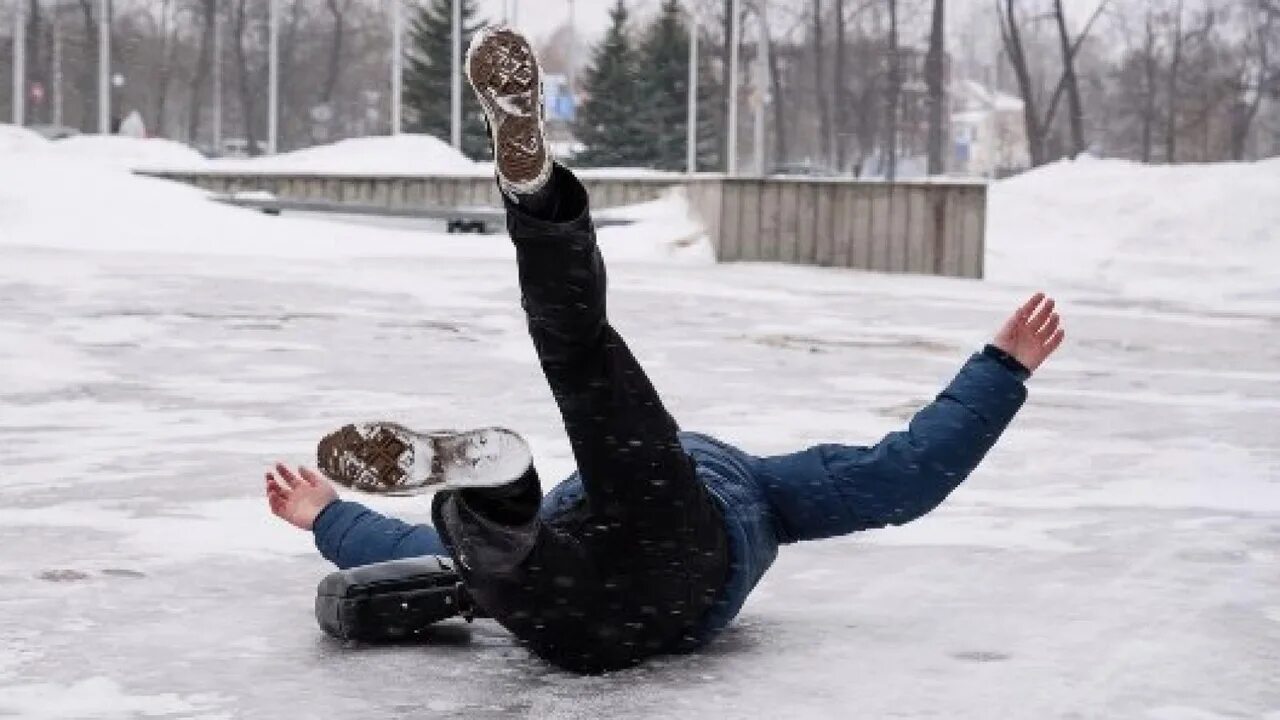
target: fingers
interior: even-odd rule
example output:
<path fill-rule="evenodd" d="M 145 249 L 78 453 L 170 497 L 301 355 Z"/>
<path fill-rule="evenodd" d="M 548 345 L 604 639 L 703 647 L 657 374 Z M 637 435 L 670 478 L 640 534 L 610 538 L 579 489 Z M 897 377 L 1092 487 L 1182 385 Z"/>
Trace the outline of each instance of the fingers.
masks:
<path fill-rule="evenodd" d="M 1058 329 L 1049 339 L 1045 346 L 1045 356 L 1046 358 L 1054 353 L 1062 343 L 1065 337 L 1065 331 L 1062 329 Z"/>
<path fill-rule="evenodd" d="M 1052 298 L 1045 298 L 1041 292 L 1036 295 L 1045 300 L 1036 311 L 1032 314 L 1027 322 L 1029 329 L 1034 333 L 1038 332 L 1044 326 L 1051 316 L 1056 303 Z"/>
<path fill-rule="evenodd" d="M 304 483 L 293 471 L 282 463 L 278 462 L 275 466 L 276 472 L 280 478 L 289 489 L 293 489 Z"/>
<path fill-rule="evenodd" d="M 1043 327 L 1036 331 L 1036 337 L 1043 342 L 1048 340 L 1058 331 L 1060 323 L 1060 316 L 1055 312 L 1050 317 Z"/>
<path fill-rule="evenodd" d="M 317 473 L 311 469 L 300 465 L 299 472 L 303 480 L 311 486 L 323 486 L 325 483 L 324 479 Z"/>
<path fill-rule="evenodd" d="M 1022 305 L 1017 312 L 1016 317 L 1023 321 L 1027 320 L 1035 309 L 1042 302 L 1045 297 L 1045 293 L 1041 292 L 1037 292 Z"/>

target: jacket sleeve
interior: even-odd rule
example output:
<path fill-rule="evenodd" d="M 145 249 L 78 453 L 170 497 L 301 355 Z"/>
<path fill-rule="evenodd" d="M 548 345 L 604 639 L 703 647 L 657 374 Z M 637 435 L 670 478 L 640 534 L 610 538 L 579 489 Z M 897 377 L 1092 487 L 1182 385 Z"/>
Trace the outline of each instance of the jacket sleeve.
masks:
<path fill-rule="evenodd" d="M 315 519 L 312 529 L 317 549 L 328 560 L 343 569 L 392 560 L 431 555 L 448 555 L 436 530 L 428 525 L 410 525 L 394 518 L 384 516 L 358 503 L 335 499 Z"/>
<path fill-rule="evenodd" d="M 1025 369 L 988 350 L 972 356 L 948 387 L 931 403 L 916 413 L 905 430 L 891 433 L 873 447 L 824 444 L 796 454 L 762 459 L 762 477 L 782 542 L 815 539 L 910 522 L 937 507 L 979 464 L 1026 400 Z"/>

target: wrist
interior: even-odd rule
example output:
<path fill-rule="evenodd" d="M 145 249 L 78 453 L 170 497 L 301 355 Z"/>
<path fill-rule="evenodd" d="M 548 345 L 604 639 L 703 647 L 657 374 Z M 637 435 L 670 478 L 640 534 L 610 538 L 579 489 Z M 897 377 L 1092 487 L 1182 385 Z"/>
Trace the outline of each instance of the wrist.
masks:
<path fill-rule="evenodd" d="M 1013 355 L 1007 351 L 994 344 L 987 344 L 983 349 L 982 354 L 994 360 L 1011 372 L 1016 377 L 1022 381 L 1026 381 L 1032 375 L 1032 371 L 1024 364 Z"/>

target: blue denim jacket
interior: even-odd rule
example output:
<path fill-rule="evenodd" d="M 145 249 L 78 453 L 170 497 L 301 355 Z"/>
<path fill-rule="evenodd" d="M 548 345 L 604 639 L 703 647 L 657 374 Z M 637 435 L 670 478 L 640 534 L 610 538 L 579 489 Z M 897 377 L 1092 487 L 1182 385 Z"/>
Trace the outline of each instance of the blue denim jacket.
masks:
<path fill-rule="evenodd" d="M 732 567 L 720 599 L 703 620 L 701 639 L 706 640 L 729 624 L 777 556 L 779 545 L 911 522 L 936 507 L 975 469 L 1026 400 L 1026 370 L 1002 352 L 990 347 L 972 357 L 941 395 L 914 416 L 905 430 L 892 433 L 873 446 L 820 445 L 789 455 L 759 458 L 703 434 L 682 433 L 679 440 L 696 464 L 698 475 L 723 507 Z M 447 552 L 430 526 L 412 526 L 374 512 L 357 503 L 336 500 L 319 515 L 313 527 L 317 547 L 326 558 L 343 568 L 394 559 Z M 550 518 L 575 502 L 584 490 L 576 472 L 545 496 L 540 513 Z"/>

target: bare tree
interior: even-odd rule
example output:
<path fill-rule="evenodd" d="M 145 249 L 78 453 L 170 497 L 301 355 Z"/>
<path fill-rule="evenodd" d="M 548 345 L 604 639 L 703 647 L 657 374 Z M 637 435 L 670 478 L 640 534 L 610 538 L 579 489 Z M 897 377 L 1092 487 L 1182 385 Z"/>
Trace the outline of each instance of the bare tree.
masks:
<path fill-rule="evenodd" d="M 205 100 L 204 89 L 210 72 L 213 36 L 218 18 L 218 0 L 198 0 L 198 11 L 197 16 L 200 20 L 200 37 L 193 79 L 191 85 L 191 98 L 189 108 L 187 134 L 188 139 L 193 142 L 197 139 Z"/>
<path fill-rule="evenodd" d="M 258 148 L 255 122 L 257 115 L 256 94 L 251 84 L 251 73 L 248 54 L 245 45 L 247 31 L 251 20 L 248 13 L 248 0 L 236 0 L 232 31 L 233 39 L 233 54 L 236 68 L 244 132 L 250 154 L 257 154 Z"/>
<path fill-rule="evenodd" d="M 832 143 L 831 102 L 825 75 L 825 59 L 824 54 L 822 0 L 812 0 L 811 8 L 812 16 L 812 48 L 814 59 L 814 85 L 818 111 L 820 151 L 823 164 L 829 163 L 832 156 Z"/>
<path fill-rule="evenodd" d="M 884 140 L 884 157 L 883 164 L 885 179 L 891 182 L 896 179 L 896 172 L 898 148 L 898 134 L 899 102 L 902 88 L 901 65 L 898 44 L 898 0 L 887 0 L 889 23 L 887 50 L 888 66 L 885 109 Z"/>
<path fill-rule="evenodd" d="M 1053 12 L 1060 46 L 1062 61 L 1062 82 L 1066 89 L 1068 107 L 1071 143 L 1070 150 L 1072 156 L 1082 153 L 1086 147 L 1084 132 L 1084 113 L 1081 100 L 1080 89 L 1075 67 L 1075 50 L 1067 26 L 1062 0 L 1053 0 Z"/>
<path fill-rule="evenodd" d="M 1060 100 L 1068 85 L 1069 75 L 1067 69 L 1071 68 L 1070 77 L 1074 83 L 1074 60 L 1083 42 L 1087 38 L 1097 19 L 1108 5 L 1108 0 L 1100 2 L 1073 42 L 1060 44 L 1063 68 L 1042 116 L 1039 111 L 1038 98 L 1026 47 L 1022 35 L 1022 21 L 1017 13 L 1015 0 L 997 0 L 997 10 L 1002 41 L 1010 64 L 1013 68 L 1020 95 L 1024 104 L 1023 111 L 1031 161 L 1034 166 L 1042 165 L 1051 159 L 1047 141 Z M 1083 112 L 1081 108 L 1080 112 L 1082 124 Z M 1079 134 L 1083 138 L 1082 126 Z"/>
<path fill-rule="evenodd" d="M 933 0 L 932 16 L 928 51 L 926 56 L 925 77 L 927 87 L 928 109 L 927 171 L 931 175 L 937 175 L 945 172 L 944 151 L 943 147 L 945 98 L 944 56 L 945 52 L 945 0 Z"/>

